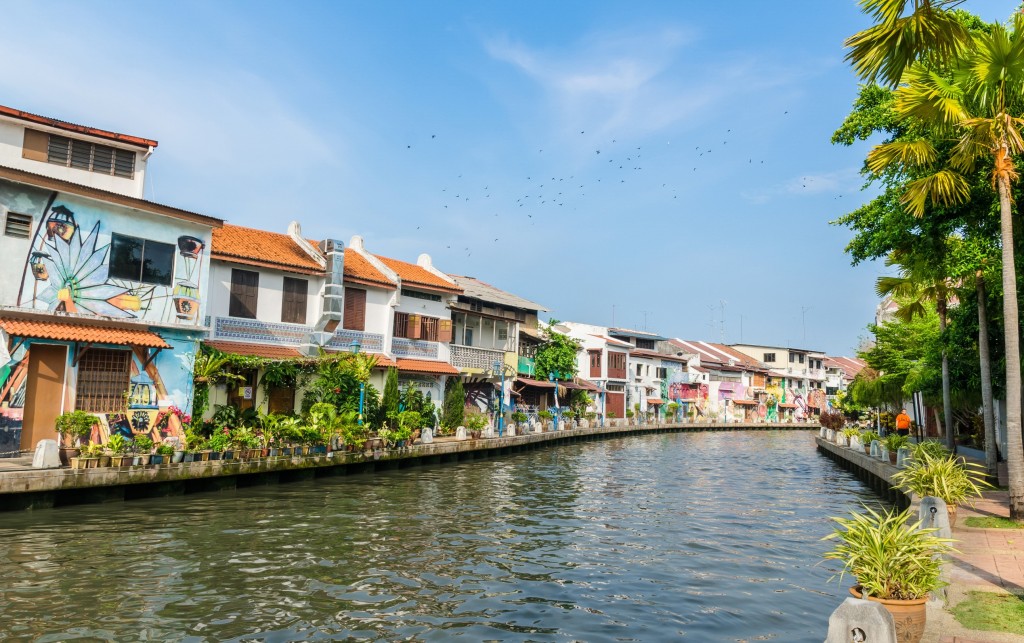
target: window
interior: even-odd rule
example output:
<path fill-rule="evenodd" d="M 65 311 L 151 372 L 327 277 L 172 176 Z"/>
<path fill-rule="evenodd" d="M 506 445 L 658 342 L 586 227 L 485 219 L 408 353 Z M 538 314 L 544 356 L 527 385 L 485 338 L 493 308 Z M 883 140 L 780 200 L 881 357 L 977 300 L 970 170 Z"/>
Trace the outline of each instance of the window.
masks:
<path fill-rule="evenodd" d="M 8 212 L 6 216 L 4 227 L 4 234 L 7 236 L 21 238 L 27 238 L 31 235 L 32 219 L 31 215 L 20 214 L 12 212 Z"/>
<path fill-rule="evenodd" d="M 789 356 L 789 362 L 791 363 L 795 363 L 796 359 L 796 355 L 794 353 L 790 353 Z"/>
<path fill-rule="evenodd" d="M 92 143 L 86 141 L 50 134 L 47 149 L 47 159 L 49 163 L 126 178 L 134 178 L 136 152 Z"/>
<path fill-rule="evenodd" d="M 393 333 L 394 337 L 431 341 L 451 341 L 451 320 L 441 320 L 433 317 L 426 317 L 418 314 L 400 313 L 396 312 L 394 318 Z M 470 329 L 466 329 L 469 333 L 469 340 L 472 336 Z M 442 321 L 446 323 L 442 332 Z M 443 335 L 446 339 L 438 340 Z"/>
<path fill-rule="evenodd" d="M 308 285 L 308 281 L 303 279 L 284 277 L 283 283 L 282 316 L 281 321 L 286 323 L 305 324 L 306 320 Z"/>
<path fill-rule="evenodd" d="M 132 354 L 127 350 L 91 348 L 80 354 L 77 372 L 76 409 L 92 413 L 106 413 L 122 411 L 125 404 L 125 397 L 129 389 L 131 374 L 130 367 Z"/>
<path fill-rule="evenodd" d="M 799 354 L 801 355 L 798 355 L 798 360 L 800 364 L 803 364 L 805 361 L 805 357 L 803 354 Z"/>
<path fill-rule="evenodd" d="M 642 375 L 642 365 L 637 363 L 636 368 L 636 376 L 639 377 Z"/>
<path fill-rule="evenodd" d="M 464 329 L 464 346 L 473 346 L 473 329 L 468 327 Z"/>
<path fill-rule="evenodd" d="M 772 353 L 763 353 L 763 362 L 768 363 L 774 363 L 776 360 L 776 355 L 773 351 Z"/>
<path fill-rule="evenodd" d="M 617 352 L 609 352 L 608 357 L 608 362 L 609 370 L 614 370 L 624 372 L 626 368 L 626 354 Z"/>
<path fill-rule="evenodd" d="M 363 289 L 345 287 L 344 296 L 344 316 L 343 327 L 344 329 L 361 331 L 365 330 L 365 321 L 366 299 L 367 291 Z"/>
<path fill-rule="evenodd" d="M 477 312 L 482 312 L 482 303 L 478 301 L 470 301 L 468 303 L 470 311 Z"/>
<path fill-rule="evenodd" d="M 667 368 L 663 367 L 658 367 L 656 370 L 656 378 L 661 379 L 667 379 Z"/>
<path fill-rule="evenodd" d="M 508 331 L 507 326 L 502 326 L 497 328 L 497 336 L 498 340 L 505 341 L 508 337 Z"/>
<path fill-rule="evenodd" d="M 151 284 L 168 286 L 172 283 L 175 249 L 174 245 L 113 233 L 110 246 L 109 277 Z"/>
<path fill-rule="evenodd" d="M 257 310 L 259 273 L 252 271 L 237 269 L 232 269 L 231 278 L 231 290 L 229 304 L 229 316 L 242 318 L 255 319 Z"/>
<path fill-rule="evenodd" d="M 441 296 L 437 294 L 429 293 L 402 288 L 401 291 L 401 295 L 403 296 L 431 301 L 440 302 L 441 300 Z"/>
<path fill-rule="evenodd" d="M 654 340 L 642 339 L 636 338 L 636 348 L 641 349 L 654 350 L 655 346 Z"/>

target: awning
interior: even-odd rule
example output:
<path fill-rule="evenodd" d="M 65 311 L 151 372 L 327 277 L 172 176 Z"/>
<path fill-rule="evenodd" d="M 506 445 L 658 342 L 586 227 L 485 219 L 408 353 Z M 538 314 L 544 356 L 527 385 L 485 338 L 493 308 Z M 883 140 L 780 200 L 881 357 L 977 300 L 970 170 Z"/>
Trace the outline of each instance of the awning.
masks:
<path fill-rule="evenodd" d="M 270 359 L 289 359 L 302 357 L 301 353 L 297 348 L 281 346 L 225 341 L 203 341 L 204 345 L 227 354 L 258 357 Z"/>
<path fill-rule="evenodd" d="M 778 406 L 781 408 L 795 409 L 799 407 L 795 404 L 791 403 L 780 403 Z"/>
<path fill-rule="evenodd" d="M 760 403 L 755 400 L 737 399 L 732 400 L 734 404 L 745 405 L 757 405 Z"/>
<path fill-rule="evenodd" d="M 648 398 L 647 401 L 648 405 L 658 405 L 665 404 L 663 400 L 659 398 Z"/>
<path fill-rule="evenodd" d="M 452 375 L 459 375 L 460 371 L 446 362 L 440 362 L 425 360 L 404 359 L 400 358 L 396 360 L 398 370 L 402 372 L 407 372 L 427 374 Z"/>
<path fill-rule="evenodd" d="M 552 382 L 537 380 L 519 376 L 521 377 L 517 377 L 516 382 L 522 384 L 526 386 L 530 386 L 540 388 L 554 388 L 554 383 Z"/>
<path fill-rule="evenodd" d="M 172 347 L 154 332 L 140 328 L 124 327 L 91 323 L 63 318 L 50 320 L 11 318 L 0 318 L 0 329 L 6 331 L 10 336 L 26 338 L 79 342 L 94 344 L 105 344 L 124 345 L 158 349 L 167 349 Z"/>
<path fill-rule="evenodd" d="M 586 381 L 559 381 L 557 382 L 562 388 L 573 390 L 582 390 L 595 392 L 599 392 L 600 389 L 596 386 Z"/>

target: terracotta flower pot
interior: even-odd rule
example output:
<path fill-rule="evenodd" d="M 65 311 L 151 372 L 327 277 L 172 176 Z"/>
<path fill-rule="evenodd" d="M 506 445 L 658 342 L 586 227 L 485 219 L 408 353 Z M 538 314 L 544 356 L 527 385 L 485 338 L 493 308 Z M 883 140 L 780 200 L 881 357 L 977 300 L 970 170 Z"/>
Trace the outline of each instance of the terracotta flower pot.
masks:
<path fill-rule="evenodd" d="M 880 603 L 892 614 L 896 627 L 896 637 L 897 643 L 919 643 L 924 635 L 927 611 L 926 606 L 929 597 L 912 600 L 893 600 L 881 599 L 869 596 L 868 600 Z M 856 598 L 863 598 L 859 586 L 853 586 L 849 591 Z"/>

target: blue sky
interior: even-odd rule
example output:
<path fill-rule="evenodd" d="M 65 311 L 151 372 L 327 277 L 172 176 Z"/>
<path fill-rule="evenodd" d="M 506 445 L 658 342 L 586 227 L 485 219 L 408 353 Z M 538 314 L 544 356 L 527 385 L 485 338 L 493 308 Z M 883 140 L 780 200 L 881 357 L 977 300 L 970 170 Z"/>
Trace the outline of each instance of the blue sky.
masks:
<path fill-rule="evenodd" d="M 146 197 L 241 224 L 284 232 L 289 220 L 300 220 L 307 236 L 342 239 L 361 233 L 371 251 L 411 261 L 424 251 L 446 272 L 470 275 L 546 305 L 558 319 L 607 324 L 613 323 L 691 339 L 796 345 L 849 355 L 873 318 L 878 264 L 851 268 L 843 249 L 850 233 L 827 223 L 867 199 L 858 173 L 867 145 L 843 149 L 828 142 L 855 97 L 857 82 L 843 59 L 842 39 L 867 24 L 853 0 L 614 2 L 67 2 L 0 1 L 5 27 L 0 43 L 0 104 L 161 141 L 151 163 Z M 991 21 L 1008 16 L 1016 3 L 1004 0 L 968 0 L 964 7 Z"/>

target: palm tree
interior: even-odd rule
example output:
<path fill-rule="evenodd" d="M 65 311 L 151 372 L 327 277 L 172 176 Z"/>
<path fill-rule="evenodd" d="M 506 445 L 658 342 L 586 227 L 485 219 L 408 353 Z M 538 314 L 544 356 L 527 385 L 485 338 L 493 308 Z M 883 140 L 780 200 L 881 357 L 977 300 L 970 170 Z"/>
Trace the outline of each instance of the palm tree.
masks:
<path fill-rule="evenodd" d="M 998 195 L 1001 223 L 1003 300 L 1006 361 L 1007 421 L 1010 516 L 1016 520 L 1024 520 L 1024 450 L 1021 431 L 1021 380 L 1020 343 L 1010 188 L 1018 177 L 1011 155 L 1024 151 L 1023 119 L 1013 116 L 1024 96 L 1024 15 L 1015 14 L 1011 29 L 993 23 L 988 32 L 975 34 L 968 48 L 950 63 L 952 73 L 945 75 L 921 62 L 910 62 L 905 68 L 902 85 L 896 92 L 896 109 L 900 118 L 926 123 L 932 133 L 944 134 L 955 146 L 948 164 L 940 163 L 940 153 L 928 138 L 895 141 L 878 146 L 868 156 L 868 167 L 877 173 L 894 166 L 934 171 L 908 183 L 902 202 L 914 216 L 923 216 L 928 205 L 952 205 L 965 203 L 970 197 L 969 183 L 963 174 L 973 171 L 979 163 L 992 163 L 991 178 Z M 865 0 L 866 5 L 907 5 L 893 0 Z M 907 54 L 896 52 L 891 65 L 903 64 Z M 929 11 L 944 10 L 937 3 L 920 1 L 915 6 L 928 4 Z M 948 51 L 945 45 L 936 44 L 936 52 Z"/>
<path fill-rule="evenodd" d="M 875 25 L 848 38 L 844 44 L 850 49 L 846 57 L 862 80 L 894 87 L 900 82 L 907 67 L 918 60 L 928 60 L 941 65 L 955 59 L 970 41 L 970 34 L 951 10 L 964 0 L 861 0 L 862 10 L 876 19 Z"/>
<path fill-rule="evenodd" d="M 898 319 L 909 322 L 914 316 L 924 316 L 926 312 L 926 302 L 934 302 L 939 319 L 939 327 L 942 344 L 941 361 L 944 431 L 947 448 L 955 449 L 949 369 L 945 338 L 948 319 L 948 306 L 952 288 L 949 280 L 942 269 L 937 270 L 919 254 L 906 250 L 894 250 L 885 261 L 887 266 L 899 266 L 899 276 L 882 276 L 877 279 L 876 292 L 879 297 L 893 296 L 898 300 L 906 302 L 895 312 Z"/>
<path fill-rule="evenodd" d="M 980 373 L 984 429 L 985 433 L 986 473 L 989 478 L 994 479 L 998 478 L 997 461 L 997 452 L 995 431 L 991 369 L 991 361 L 989 348 L 986 291 L 983 271 L 979 269 L 976 273 L 975 282 L 978 304 Z"/>

